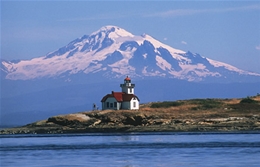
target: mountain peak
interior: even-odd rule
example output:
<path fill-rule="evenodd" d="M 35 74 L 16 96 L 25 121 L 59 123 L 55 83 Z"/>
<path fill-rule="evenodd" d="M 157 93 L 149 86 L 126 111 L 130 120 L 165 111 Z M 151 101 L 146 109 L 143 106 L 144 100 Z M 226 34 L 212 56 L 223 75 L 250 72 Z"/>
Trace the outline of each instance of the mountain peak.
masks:
<path fill-rule="evenodd" d="M 117 26 L 109 25 L 105 26 L 104 26 L 99 29 L 99 30 L 92 33 L 91 36 L 94 35 L 94 36 L 100 34 L 100 33 L 102 34 L 103 33 L 107 35 L 111 38 L 114 39 L 114 38 L 123 37 L 133 37 L 135 36 L 131 33 Z"/>
<path fill-rule="evenodd" d="M 104 26 L 99 29 L 99 30 L 103 31 L 107 31 L 112 30 L 110 31 L 120 30 L 121 28 L 117 26 L 111 25 L 106 25 L 108 26 Z"/>

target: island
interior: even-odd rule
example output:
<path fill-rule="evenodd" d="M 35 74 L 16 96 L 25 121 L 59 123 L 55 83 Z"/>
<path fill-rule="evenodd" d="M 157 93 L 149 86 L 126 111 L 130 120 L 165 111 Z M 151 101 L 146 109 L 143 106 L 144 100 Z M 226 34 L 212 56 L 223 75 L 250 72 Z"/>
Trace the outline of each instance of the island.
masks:
<path fill-rule="evenodd" d="M 212 98 L 206 99 L 195 99 L 159 102 L 153 102 L 144 104 L 140 104 L 140 108 L 137 110 L 103 110 L 87 111 L 63 115 L 54 116 L 44 120 L 25 125 L 25 126 L 4 129 L 0 131 L 0 135 L 11 134 L 57 134 L 80 133 L 89 133 L 136 132 L 225 132 L 248 131 L 260 132 L 260 95 L 258 94 L 255 96 L 232 99 L 216 99 Z"/>

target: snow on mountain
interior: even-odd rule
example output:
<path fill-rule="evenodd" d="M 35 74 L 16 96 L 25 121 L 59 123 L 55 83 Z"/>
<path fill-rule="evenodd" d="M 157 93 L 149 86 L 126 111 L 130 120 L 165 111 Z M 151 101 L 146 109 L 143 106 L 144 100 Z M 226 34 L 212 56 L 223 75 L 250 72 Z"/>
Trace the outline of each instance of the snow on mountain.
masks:
<path fill-rule="evenodd" d="M 227 78 L 231 75 L 260 76 L 260 74 L 244 71 L 228 64 L 202 57 L 201 55 L 176 49 L 164 44 L 150 36 L 146 34 L 138 36 L 130 33 L 123 29 L 116 26 L 105 26 L 89 35 L 85 35 L 71 42 L 67 45 L 53 52 L 47 54 L 46 56 L 34 58 L 30 60 L 22 60 L 18 62 L 7 61 L 1 60 L 1 72 L 5 74 L 5 79 L 14 80 L 29 80 L 38 78 L 59 78 L 63 77 L 67 80 L 73 75 L 81 73 L 86 74 L 100 74 L 105 77 L 111 78 L 119 78 L 127 75 L 131 75 L 131 77 L 142 77 L 151 76 L 173 78 L 182 79 L 190 81 L 198 81 L 205 80 L 209 77 L 218 78 Z"/>

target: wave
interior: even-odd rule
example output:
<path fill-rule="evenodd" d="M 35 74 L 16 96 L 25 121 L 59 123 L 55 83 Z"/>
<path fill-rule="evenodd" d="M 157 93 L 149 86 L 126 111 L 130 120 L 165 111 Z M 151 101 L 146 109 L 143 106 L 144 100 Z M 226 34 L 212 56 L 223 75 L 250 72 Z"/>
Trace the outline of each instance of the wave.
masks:
<path fill-rule="evenodd" d="M 166 149 L 183 148 L 235 148 L 260 148 L 260 142 L 205 142 L 175 143 L 137 143 L 133 142 L 135 143 L 113 143 L 107 144 L 103 143 L 99 144 L 82 144 L 76 145 L 60 144 L 56 144 L 34 145 L 28 145 L 6 146 L 2 146 L 0 147 L 0 151 L 4 151 L 33 150 L 72 150 L 93 149 L 161 149 L 168 148 Z"/>

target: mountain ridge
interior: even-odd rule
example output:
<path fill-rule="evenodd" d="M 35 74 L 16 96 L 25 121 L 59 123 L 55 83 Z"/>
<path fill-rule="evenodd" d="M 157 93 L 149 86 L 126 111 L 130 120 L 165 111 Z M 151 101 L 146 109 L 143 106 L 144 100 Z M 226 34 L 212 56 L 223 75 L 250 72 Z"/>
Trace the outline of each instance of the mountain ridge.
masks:
<path fill-rule="evenodd" d="M 240 76 L 251 77 L 257 77 L 260 82 L 260 74 L 246 71 L 237 68 L 231 65 L 204 57 L 199 54 L 195 54 L 191 52 L 187 52 L 173 48 L 155 39 L 151 35 L 144 34 L 137 36 L 117 26 L 104 26 L 89 35 L 85 35 L 72 41 L 67 45 L 47 54 L 41 57 L 37 57 L 29 60 L 22 60 L 13 62 L 9 61 L 1 60 L 1 72 L 4 79 L 13 80 L 28 80 L 44 78 L 64 78 L 64 81 L 69 81 L 73 75 L 82 73 L 86 75 L 93 74 L 98 74 L 102 77 L 109 78 L 121 78 L 129 74 L 133 78 L 155 77 L 170 78 L 192 81 L 205 81 L 209 78 L 219 79 L 222 78 L 232 79 L 238 81 Z"/>

